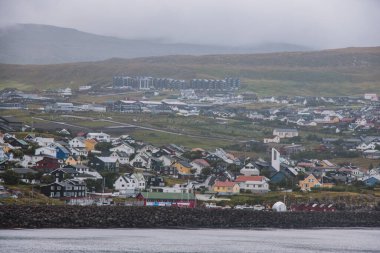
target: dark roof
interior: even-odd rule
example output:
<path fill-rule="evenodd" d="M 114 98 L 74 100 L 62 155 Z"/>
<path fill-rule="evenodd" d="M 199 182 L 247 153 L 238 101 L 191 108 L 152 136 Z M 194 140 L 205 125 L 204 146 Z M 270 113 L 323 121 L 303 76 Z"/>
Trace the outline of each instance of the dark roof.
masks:
<path fill-rule="evenodd" d="M 26 174 L 30 173 L 34 174 L 38 173 L 35 170 L 27 168 L 13 168 L 13 171 L 18 174 Z"/>

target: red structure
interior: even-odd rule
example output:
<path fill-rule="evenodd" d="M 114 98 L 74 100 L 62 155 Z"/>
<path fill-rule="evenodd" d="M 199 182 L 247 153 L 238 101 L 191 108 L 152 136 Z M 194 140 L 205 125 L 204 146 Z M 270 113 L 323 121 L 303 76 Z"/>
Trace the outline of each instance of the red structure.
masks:
<path fill-rule="evenodd" d="M 174 193 L 152 192 L 141 192 L 143 193 L 139 193 L 136 197 L 137 201 L 142 205 L 147 206 L 173 207 L 194 208 L 196 207 L 196 199 L 194 194 L 192 193 Z"/>
<path fill-rule="evenodd" d="M 308 204 L 292 205 L 290 208 L 291 211 L 306 212 L 334 212 L 336 211 L 336 207 L 332 204 L 319 204 L 313 203 L 315 204 Z"/>
<path fill-rule="evenodd" d="M 37 164 L 33 167 L 33 168 L 39 171 L 47 173 L 51 172 L 60 167 L 60 165 L 58 161 L 58 159 L 51 157 L 44 157 L 43 159 L 35 163 Z"/>

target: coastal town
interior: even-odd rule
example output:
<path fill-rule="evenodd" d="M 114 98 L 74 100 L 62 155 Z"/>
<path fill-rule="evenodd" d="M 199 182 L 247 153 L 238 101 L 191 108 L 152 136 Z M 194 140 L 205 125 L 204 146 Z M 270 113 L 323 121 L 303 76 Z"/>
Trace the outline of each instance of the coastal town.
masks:
<path fill-rule="evenodd" d="M 80 87 L 75 93 L 69 88 L 33 93 L 27 93 L 14 89 L 0 90 L 1 111 L 0 124 L 0 169 L 1 175 L 0 204 L 23 202 L 37 203 L 36 195 L 46 196 L 38 200 L 40 204 L 158 206 L 221 208 L 286 211 L 331 211 L 353 209 L 374 209 L 379 207 L 378 190 L 380 178 L 380 103 L 376 94 L 347 97 L 260 97 L 251 92 L 235 93 L 240 87 L 240 79 L 227 77 L 223 80 L 181 80 L 115 76 L 110 90 L 97 90 L 90 86 Z M 222 140 L 229 145 L 200 146 L 196 144 L 189 146 L 182 142 L 166 142 L 160 138 L 160 144 L 135 137 L 133 131 L 129 133 L 129 128 L 140 128 L 157 133 L 162 132 L 176 136 L 186 135 L 195 139 L 212 138 Z M 96 103 L 85 103 L 75 100 L 74 96 L 111 96 L 115 90 L 127 92 L 126 99 Z M 204 120 L 220 128 L 214 135 L 210 124 L 211 133 L 205 136 L 198 129 L 186 129 L 190 124 L 176 126 L 175 122 L 187 119 L 191 121 Z M 355 204 L 329 196 L 331 193 L 352 192 L 360 195 L 362 202 Z M 143 125 L 143 117 L 174 121 L 172 126 Z M 169 89 L 171 95 L 162 99 L 160 94 Z M 236 130 L 229 130 L 229 125 L 236 127 L 237 122 L 242 122 Z M 127 94 L 138 94 L 139 98 L 129 99 Z M 19 119 L 13 112 L 21 113 Z M 236 133 L 240 128 L 246 132 Z M 363 162 L 357 165 L 356 160 Z"/>

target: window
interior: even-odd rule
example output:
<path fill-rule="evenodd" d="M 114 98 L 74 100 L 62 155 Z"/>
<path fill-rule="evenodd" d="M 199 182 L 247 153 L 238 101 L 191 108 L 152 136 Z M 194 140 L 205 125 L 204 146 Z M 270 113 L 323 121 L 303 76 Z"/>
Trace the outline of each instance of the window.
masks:
<path fill-rule="evenodd" d="M 125 187 L 124 183 L 123 185 L 122 183 L 122 187 Z"/>
<path fill-rule="evenodd" d="M 54 190 L 54 186 L 51 186 L 50 189 L 53 190 Z"/>

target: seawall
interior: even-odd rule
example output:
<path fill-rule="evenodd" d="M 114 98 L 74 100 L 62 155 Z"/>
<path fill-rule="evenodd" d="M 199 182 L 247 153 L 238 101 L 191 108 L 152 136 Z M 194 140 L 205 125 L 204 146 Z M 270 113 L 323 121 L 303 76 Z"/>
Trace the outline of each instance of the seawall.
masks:
<path fill-rule="evenodd" d="M 281 213 L 260 211 L 209 209 L 192 209 L 145 207 L 93 206 L 88 207 L 76 206 L 0 206 L 0 228 L 296 228 L 327 227 L 380 227 L 380 212 L 304 212 L 291 212 Z"/>

